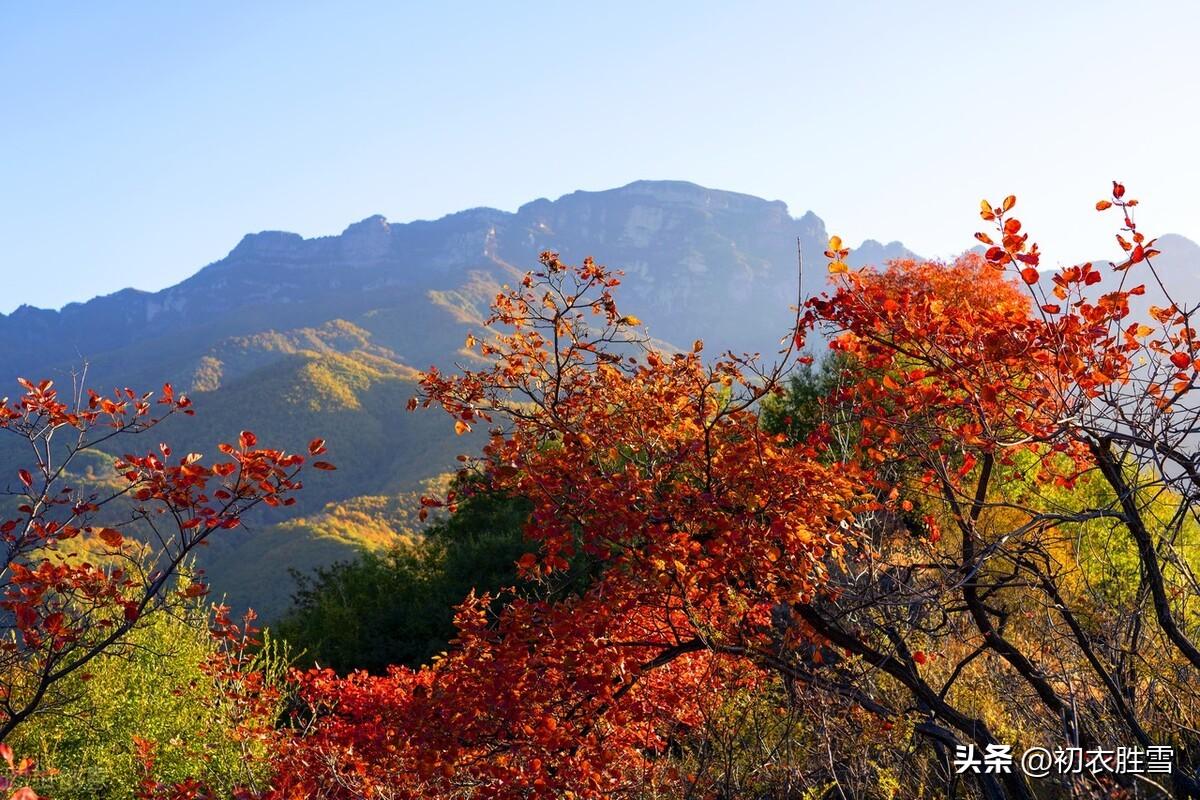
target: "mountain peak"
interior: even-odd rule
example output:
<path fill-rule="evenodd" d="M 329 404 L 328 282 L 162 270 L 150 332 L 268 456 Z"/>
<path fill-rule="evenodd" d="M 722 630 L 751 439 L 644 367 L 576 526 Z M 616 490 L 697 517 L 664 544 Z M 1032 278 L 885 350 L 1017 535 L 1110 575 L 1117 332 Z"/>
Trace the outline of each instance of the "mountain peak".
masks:
<path fill-rule="evenodd" d="M 262 231 L 262 232 L 246 234 L 238 244 L 229 254 L 229 258 L 242 257 L 251 257 L 271 252 L 294 249 L 300 246 L 304 241 L 303 237 L 298 234 L 284 231 Z"/>
<path fill-rule="evenodd" d="M 343 232 L 342 236 L 371 236 L 376 234 L 381 231 L 385 233 L 390 230 L 390 225 L 386 217 L 380 214 L 374 214 L 358 222 L 350 224 Z"/>

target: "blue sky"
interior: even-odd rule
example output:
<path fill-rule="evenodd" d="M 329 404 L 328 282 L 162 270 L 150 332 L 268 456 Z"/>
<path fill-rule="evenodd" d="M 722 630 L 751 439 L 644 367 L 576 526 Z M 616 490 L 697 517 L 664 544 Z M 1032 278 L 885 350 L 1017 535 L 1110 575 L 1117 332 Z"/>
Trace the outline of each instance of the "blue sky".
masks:
<path fill-rule="evenodd" d="M 285 229 L 311 236 L 335 233 L 374 212 L 402 222 L 484 204 L 508 210 L 537 197 L 618 186 L 639 178 L 683 179 L 786 201 L 796 216 L 811 208 L 848 241 L 898 239 L 925 254 L 950 254 L 971 245 L 979 197 L 1017 193 L 1026 223 L 1052 263 L 1110 253 L 1109 226 L 1090 207 L 1118 177 L 1142 200 L 1142 227 L 1200 237 L 1200 95 L 1194 62 L 1200 31 L 1200 3 L 774 3 L 642 2 L 632 3 L 4 3 L 0 13 L 0 313 L 25 303 L 51 307 L 128 287 L 161 289 L 222 256 L 248 231 Z"/>

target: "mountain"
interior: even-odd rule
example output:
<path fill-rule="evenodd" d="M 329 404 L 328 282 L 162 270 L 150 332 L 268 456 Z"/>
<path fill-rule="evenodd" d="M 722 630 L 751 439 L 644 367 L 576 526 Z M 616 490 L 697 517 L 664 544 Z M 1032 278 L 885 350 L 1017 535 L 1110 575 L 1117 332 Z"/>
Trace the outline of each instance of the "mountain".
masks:
<path fill-rule="evenodd" d="M 622 311 L 640 316 L 664 348 L 703 338 L 711 348 L 773 353 L 789 330 L 798 289 L 797 240 L 806 258 L 804 290 L 810 294 L 824 287 L 827 231 L 812 211 L 793 218 L 784 203 L 680 182 L 639 181 L 617 189 L 535 200 L 512 212 L 477 207 L 435 220 L 396 224 L 376 215 L 351 225 L 340 235 L 308 239 L 284 231 L 249 234 L 224 258 L 169 289 L 152 293 L 129 289 L 54 311 L 23 306 L 0 320 L 0 379 L 10 382 L 18 376 L 66 378 L 86 361 L 89 385 L 152 388 L 168 380 L 193 394 L 196 418 L 172 421 L 154 435 L 184 449 L 204 452 L 250 428 L 265 441 L 298 450 L 311 436 L 325 436 L 339 471 L 311 477 L 289 519 L 274 511 L 250 521 L 258 533 L 238 533 L 213 546 L 204 559 L 214 586 L 233 602 L 280 610 L 288 593 L 287 567 L 307 568 L 353 555 L 357 546 L 379 547 L 411 535 L 413 529 L 379 508 L 454 467 L 456 454 L 479 447 L 473 437 L 457 437 L 437 412 L 407 413 L 417 371 L 435 363 L 446 367 L 469 356 L 461 349 L 467 332 L 479 329 L 493 295 L 535 266 L 541 250 L 556 250 L 571 264 L 589 256 L 626 273 L 618 298 Z M 867 241 L 853 254 L 859 263 L 911 256 L 902 245 Z M 7 464 L 15 455 L 0 444 L 0 458 Z M 360 524 L 344 526 L 350 508 Z"/>
<path fill-rule="evenodd" d="M 36 372 L 88 358 L 95 373 L 119 364 L 121 376 L 128 380 L 129 355 L 180 383 L 190 377 L 184 372 L 224 338 L 316 326 L 335 318 L 354 322 L 410 366 L 423 367 L 444 357 L 468 326 L 476 323 L 499 284 L 516 278 L 535 265 L 539 251 L 553 249 L 572 262 L 589 255 L 628 274 L 622 298 L 627 310 L 651 322 L 651 333 L 661 339 L 688 343 L 702 334 L 736 349 L 770 349 L 788 331 L 788 299 L 796 296 L 796 241 L 800 238 L 811 265 L 808 290 L 820 287 L 824 279 L 825 227 L 812 211 L 793 219 L 784 203 L 677 182 L 640 181 L 615 190 L 573 193 L 553 201 L 540 198 L 511 213 L 485 208 L 467 210 L 436 220 L 394 224 L 377 215 L 354 224 L 337 236 L 308 239 L 286 232 L 248 234 L 228 255 L 175 286 L 153 294 L 129 289 L 53 311 L 23 306 L 0 320 L 0 334 L 9 345 L 0 357 L 0 376 Z M 868 242 L 859 250 L 872 261 L 907 255 L 902 245 Z"/>

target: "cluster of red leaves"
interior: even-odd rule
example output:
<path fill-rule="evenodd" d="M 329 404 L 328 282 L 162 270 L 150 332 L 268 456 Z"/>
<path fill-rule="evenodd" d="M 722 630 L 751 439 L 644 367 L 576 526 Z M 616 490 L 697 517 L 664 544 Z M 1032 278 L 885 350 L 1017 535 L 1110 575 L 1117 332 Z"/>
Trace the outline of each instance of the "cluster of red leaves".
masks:
<path fill-rule="evenodd" d="M 832 347 L 862 368 L 861 377 L 848 384 L 840 400 L 851 403 L 862 415 L 862 447 L 867 461 L 885 463 L 916 443 L 931 453 L 995 453 L 1003 464 L 1019 451 L 1018 445 L 1037 448 L 1040 454 L 1066 453 L 1082 469 L 1088 458 L 1083 441 L 1068 435 L 1069 423 L 1096 402 L 1133 390 L 1155 397 L 1160 410 L 1192 386 L 1196 372 L 1197 343 L 1184 315 L 1175 307 L 1150 307 L 1155 326 L 1128 320 L 1131 298 L 1145 293 L 1144 285 L 1120 286 L 1091 298 L 1088 290 L 1104 278 L 1098 267 L 1088 262 L 1049 274 L 1049 293 L 1038 269 L 1038 246 L 1029 244 L 1019 221 L 1009 215 L 1016 198 L 1009 197 L 996 208 L 984 200 L 981 216 L 997 225 L 999 245 L 985 232 L 976 235 L 989 248 L 983 257 L 968 254 L 951 264 L 894 261 L 888 269 L 842 272 L 833 295 L 810 301 L 805 323 L 834 329 Z M 1132 243 L 1118 237 L 1130 257 L 1124 263 L 1111 265 L 1116 273 L 1158 254 L 1137 230 L 1129 211 L 1136 201 L 1123 200 L 1124 187 L 1114 183 L 1114 199 L 1097 205 L 1121 209 Z M 972 469 L 974 454 L 956 470 L 964 475 Z M 1070 483 L 1069 472 L 1055 475 L 1056 481 Z"/>
<path fill-rule="evenodd" d="M 577 558 L 595 565 L 596 577 L 581 593 L 539 601 L 514 599 L 491 619 L 491 598 L 470 598 L 458 611 L 459 634 L 451 653 L 419 672 L 395 669 L 387 676 L 312 674 L 304 678 L 304 697 L 315 711 L 310 727 L 285 753 L 279 771 L 284 797 L 609 797 L 638 786 L 679 780 L 661 754 L 673 736 L 699 722 L 699 710 L 744 677 L 744 667 L 768 664 L 783 640 L 805 635 L 797 624 L 779 626 L 772 610 L 805 600 L 821 588 L 827 568 L 852 546 L 856 483 L 761 432 L 752 404 L 772 386 L 747 378 L 732 357 L 705 366 L 699 341 L 690 353 L 667 355 L 644 349 L 636 337 L 637 319 L 619 314 L 610 293 L 618 278 L 590 261 L 571 268 L 547 252 L 542 270 L 496 300 L 489 339 L 468 341 L 492 366 L 452 376 L 433 370 L 423 378 L 424 405 L 440 404 L 462 426 L 493 423 L 485 453 L 469 465 L 486 488 L 525 496 L 534 504 L 527 531 L 536 549 L 519 561 L 529 580 L 551 582 Z"/>
<path fill-rule="evenodd" d="M 35 766 L 32 760 L 25 758 L 17 760 L 11 747 L 4 743 L 0 743 L 0 759 L 4 760 L 0 768 L 0 797 L 6 797 L 10 800 L 39 800 L 38 795 L 28 786 L 21 785 L 34 774 Z"/>

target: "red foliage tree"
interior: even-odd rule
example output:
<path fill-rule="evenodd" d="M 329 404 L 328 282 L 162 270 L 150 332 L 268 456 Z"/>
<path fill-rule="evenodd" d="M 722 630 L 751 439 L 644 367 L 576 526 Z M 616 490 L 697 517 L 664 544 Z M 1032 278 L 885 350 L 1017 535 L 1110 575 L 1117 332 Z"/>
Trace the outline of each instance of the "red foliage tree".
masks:
<path fill-rule="evenodd" d="M 165 444 L 148 453 L 105 456 L 174 414 L 192 415 L 191 400 L 165 385 L 158 397 L 126 390 L 107 397 L 77 388 L 64 399 L 49 380 L 35 384 L 22 379 L 23 395 L 14 401 L 0 400 L 0 431 L 24 445 L 30 462 L 12 474 L 8 502 L 0 511 L 0 740 L 52 699 L 54 683 L 83 669 L 100 654 L 119 652 L 139 620 L 206 593 L 206 586 L 193 577 L 184 586 L 180 579 L 190 556 L 216 532 L 238 527 L 243 515 L 258 504 L 292 504 L 305 456 L 259 446 L 254 433 L 242 432 L 236 445 L 219 445 L 224 458 L 207 466 L 195 452 L 176 458 Z M 112 476 L 94 468 L 106 460 L 113 466 Z M 319 439 L 310 446 L 311 455 L 324 452 Z"/>
<path fill-rule="evenodd" d="M 988 248 L 983 257 L 967 256 L 952 265 L 900 262 L 883 269 L 848 270 L 838 241 L 830 249 L 836 291 L 811 303 L 806 324 L 824 328 L 849 369 L 831 404 L 854 435 L 839 437 L 842 457 L 869 472 L 889 511 L 874 521 L 877 545 L 863 574 L 837 576 L 838 599 L 797 608 L 813 628 L 906 687 L 919 709 L 982 746 L 996 742 L 988 723 L 955 704 L 959 679 L 981 669 L 1010 694 L 970 698 L 1005 710 L 1038 746 L 1174 745 L 1179 756 L 1171 778 L 1177 796 L 1200 797 L 1193 752 L 1197 743 L 1190 717 L 1200 691 L 1200 665 L 1194 607 L 1194 540 L 1196 383 L 1200 352 L 1190 308 L 1172 294 L 1170 281 L 1153 262 L 1160 252 L 1138 229 L 1124 186 L 1114 182 L 1112 196 L 1096 207 L 1121 213 L 1121 261 L 1039 272 L 1040 254 L 1012 213 L 1016 198 L 981 205 L 981 215 L 996 231 L 976 235 Z M 1062 790 L 1096 797 L 1130 788 L 1132 776 L 1061 776 Z M 934 682 L 915 651 L 929 641 L 962 644 Z M 1162 299 L 1141 319 L 1130 309 L 1149 284 Z M 1022 778 L 1010 775 L 1002 781 L 1007 796 L 1033 796 Z M 916 535 L 896 523 L 916 510 L 928 512 Z M 1133 569 L 1106 553 L 1130 552 Z M 1118 600 L 1121 585 L 1130 584 L 1132 598 Z M 983 777 L 996 793 L 1002 780 Z M 956 534 L 942 538 L 940 524 Z"/>
<path fill-rule="evenodd" d="M 534 504 L 527 532 L 536 548 L 519 562 L 529 580 L 551 582 L 577 558 L 593 564 L 594 580 L 580 593 L 511 602 L 492 620 L 489 598 L 469 598 L 458 614 L 459 639 L 448 655 L 420 672 L 395 669 L 387 676 L 312 674 L 305 678 L 304 695 L 316 711 L 311 728 L 288 753 L 280 772 L 289 790 L 316 797 L 541 796 L 608 797 L 648 785 L 682 784 L 662 752 L 732 685 L 760 680 L 767 670 L 786 666 L 779 652 L 808 634 L 777 611 L 819 593 L 831 564 L 849 555 L 855 542 L 854 509 L 861 500 L 850 477 L 797 454 L 761 430 L 752 408 L 780 374 L 728 356 L 705 366 L 698 341 L 691 352 L 669 355 L 645 349 L 633 334 L 639 321 L 618 312 L 610 292 L 618 278 L 591 261 L 571 268 L 547 252 L 541 271 L 497 299 L 489 326 L 504 329 L 489 339 L 468 341 L 492 367 L 451 376 L 435 370 L 423 377 L 424 405 L 438 404 L 455 418 L 457 427 L 492 426 L 485 452 L 468 467 L 486 488 L 520 494 Z"/>

